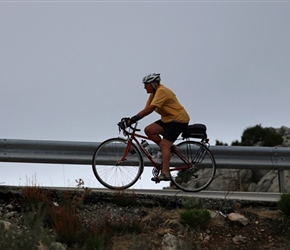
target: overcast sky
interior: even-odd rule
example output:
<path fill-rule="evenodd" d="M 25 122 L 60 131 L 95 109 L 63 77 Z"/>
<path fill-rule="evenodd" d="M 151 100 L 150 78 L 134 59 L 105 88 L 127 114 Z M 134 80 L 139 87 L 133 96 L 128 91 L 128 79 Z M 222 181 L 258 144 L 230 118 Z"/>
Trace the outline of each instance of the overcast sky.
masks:
<path fill-rule="evenodd" d="M 0 111 L 0 139 L 15 139 L 75 141 L 101 141 L 118 135 L 117 124 L 120 118 L 134 115 L 143 108 L 148 97 L 142 85 L 142 77 L 151 72 L 161 72 L 162 83 L 172 89 L 191 117 L 191 123 L 203 123 L 207 125 L 209 138 L 214 146 L 216 139 L 228 143 L 239 139 L 246 128 L 260 124 L 264 127 L 273 127 L 290 126 L 288 116 L 290 81 L 290 1 L 108 1 L 15 1 L 0 1 L 0 82 L 1 86 Z M 34 173 L 39 183 L 46 183 L 45 178 L 49 178 L 49 184 L 55 185 L 59 183 L 51 170 L 49 176 L 43 169 L 52 169 L 53 166 L 0 163 L 2 181 L 6 184 L 21 184 Z M 91 186 L 96 184 L 89 165 L 86 176 L 80 167 L 58 166 L 60 182 L 63 186 L 77 178 L 84 178 Z M 141 128 L 159 118 L 157 114 L 153 114 L 140 121 Z M 143 185 L 151 184 L 149 176 Z"/>

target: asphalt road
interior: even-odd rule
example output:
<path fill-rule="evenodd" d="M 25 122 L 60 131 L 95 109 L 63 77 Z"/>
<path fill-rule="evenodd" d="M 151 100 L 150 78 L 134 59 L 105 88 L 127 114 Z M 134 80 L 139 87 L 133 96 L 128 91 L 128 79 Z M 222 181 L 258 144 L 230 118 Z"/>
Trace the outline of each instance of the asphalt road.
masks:
<path fill-rule="evenodd" d="M 279 193 L 270 193 L 262 192 L 258 193 L 246 192 L 237 192 L 215 191 L 203 191 L 195 193 L 189 192 L 184 192 L 179 190 L 165 189 L 161 190 L 129 189 L 124 191 L 127 193 L 144 194 L 156 195 L 179 196 L 183 196 L 196 197 L 212 199 L 228 199 L 237 200 L 260 201 L 264 201 L 277 202 L 280 198 L 281 194 Z M 93 187 L 92 191 L 101 192 L 114 192 L 114 191 L 107 189 L 94 189 Z"/>

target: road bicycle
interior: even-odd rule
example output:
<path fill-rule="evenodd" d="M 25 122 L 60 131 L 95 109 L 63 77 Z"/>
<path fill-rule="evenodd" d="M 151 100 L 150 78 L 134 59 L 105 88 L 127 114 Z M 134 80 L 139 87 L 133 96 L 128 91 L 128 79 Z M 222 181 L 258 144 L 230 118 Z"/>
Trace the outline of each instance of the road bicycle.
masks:
<path fill-rule="evenodd" d="M 93 155 L 92 164 L 92 168 L 95 176 L 102 185 L 110 189 L 117 190 L 127 189 L 136 183 L 143 173 L 144 167 L 144 158 L 148 158 L 149 162 L 153 167 L 152 174 L 157 177 L 160 173 L 162 168 L 162 162 L 157 164 L 156 159 L 142 144 L 143 140 L 151 141 L 148 137 L 137 133 L 141 130 L 137 128 L 138 122 L 131 126 L 124 128 L 118 124 L 119 130 L 123 132 L 124 137 L 117 137 L 106 140 L 100 144 Z M 210 144 L 205 132 L 203 133 L 193 133 L 189 135 L 182 134 L 181 142 L 171 147 L 170 174 L 171 178 L 170 187 L 175 187 L 188 192 L 198 192 L 209 186 L 215 176 L 216 168 L 215 159 L 209 148 Z M 200 139 L 200 141 L 189 139 L 191 138 Z"/>

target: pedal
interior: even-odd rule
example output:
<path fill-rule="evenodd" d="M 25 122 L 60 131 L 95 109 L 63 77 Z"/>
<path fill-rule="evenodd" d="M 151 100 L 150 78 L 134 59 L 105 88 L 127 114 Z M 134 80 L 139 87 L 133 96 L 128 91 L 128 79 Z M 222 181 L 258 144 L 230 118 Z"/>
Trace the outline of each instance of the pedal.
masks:
<path fill-rule="evenodd" d="M 153 178 L 150 180 L 156 183 L 155 184 L 161 183 L 160 182 L 160 180 L 153 180 Z"/>
<path fill-rule="evenodd" d="M 152 170 L 152 173 L 153 177 L 157 177 L 159 175 L 160 171 L 160 170 L 154 167 Z"/>

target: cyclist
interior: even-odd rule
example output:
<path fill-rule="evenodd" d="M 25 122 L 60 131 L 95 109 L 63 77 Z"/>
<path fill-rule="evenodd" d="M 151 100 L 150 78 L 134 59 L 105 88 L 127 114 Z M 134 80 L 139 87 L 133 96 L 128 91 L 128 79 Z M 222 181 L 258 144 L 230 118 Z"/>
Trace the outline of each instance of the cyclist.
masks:
<path fill-rule="evenodd" d="M 123 118 L 124 124 L 127 127 L 155 111 L 161 115 L 161 119 L 145 127 L 144 133 L 160 147 L 162 154 L 162 171 L 160 175 L 152 178 L 152 181 L 171 181 L 169 170 L 171 154 L 170 149 L 173 144 L 178 137 L 186 128 L 190 119 L 189 115 L 184 108 L 179 102 L 174 93 L 168 88 L 161 84 L 161 78 L 159 73 L 153 73 L 145 76 L 143 80 L 144 87 L 149 95 L 145 108 L 132 117 L 130 118 Z M 160 135 L 164 136 L 161 139 Z"/>

